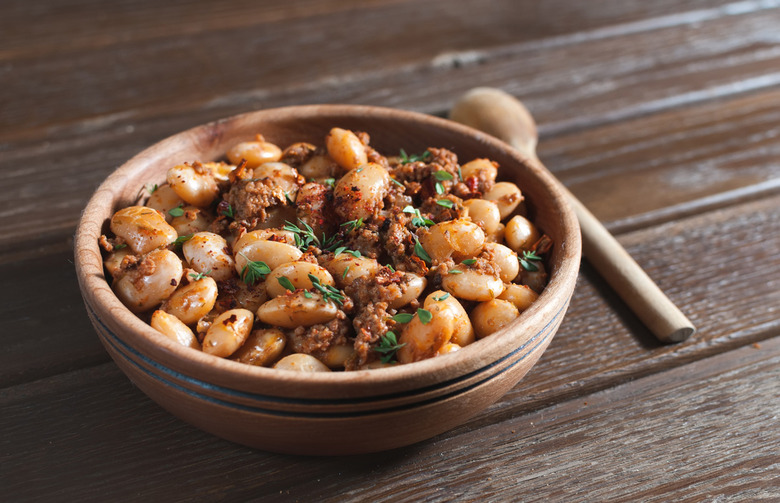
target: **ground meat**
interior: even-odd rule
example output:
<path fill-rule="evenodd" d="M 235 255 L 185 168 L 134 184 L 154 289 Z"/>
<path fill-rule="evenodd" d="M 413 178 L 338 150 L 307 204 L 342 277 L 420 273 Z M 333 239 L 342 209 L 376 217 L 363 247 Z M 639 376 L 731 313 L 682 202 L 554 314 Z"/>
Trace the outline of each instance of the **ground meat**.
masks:
<path fill-rule="evenodd" d="M 349 319 L 343 311 L 339 311 L 337 317 L 327 323 L 314 325 L 306 327 L 300 327 L 288 332 L 288 342 L 292 351 L 296 353 L 303 353 L 312 355 L 321 360 L 329 348 L 333 346 L 348 344 L 351 328 Z"/>
<path fill-rule="evenodd" d="M 343 240 L 343 244 L 351 250 L 360 251 L 362 255 L 372 258 L 377 258 L 378 244 L 380 237 L 377 228 L 377 222 L 375 221 L 369 225 L 365 225 L 355 229 L 348 233 Z"/>
<path fill-rule="evenodd" d="M 283 152 L 280 161 L 289 165 L 296 169 L 299 167 L 312 157 L 317 151 L 317 147 L 311 143 L 299 142 L 300 143 L 295 143 L 287 147 Z"/>
<path fill-rule="evenodd" d="M 225 196 L 225 200 L 230 204 L 236 219 L 244 220 L 257 219 L 262 223 L 267 217 L 267 208 L 286 203 L 286 197 L 282 188 L 274 183 L 273 179 L 266 179 L 258 180 L 248 179 L 246 180 L 237 180 Z"/>
<path fill-rule="evenodd" d="M 387 311 L 387 303 L 383 302 L 369 303 L 353 318 L 353 325 L 356 335 L 354 344 L 355 352 L 352 356 L 346 363 L 345 368 L 348 370 L 354 370 L 371 361 L 377 359 L 377 353 L 372 350 L 382 336 L 395 325 Z"/>
<path fill-rule="evenodd" d="M 460 218 L 463 213 L 462 205 L 463 201 L 459 198 L 453 195 L 449 195 L 428 198 L 421 204 L 420 209 L 421 213 L 426 215 L 432 220 L 436 222 L 441 222 L 453 220 Z M 451 208 L 441 205 L 436 201 L 449 200 L 452 204 Z"/>
<path fill-rule="evenodd" d="M 387 267 L 379 268 L 379 270 L 376 275 L 372 277 L 365 276 L 357 278 L 350 284 L 345 287 L 345 293 L 353 299 L 357 310 L 361 310 L 373 303 L 389 303 L 401 297 L 405 290 L 405 285 L 404 274 L 400 272 L 394 271 Z"/>
<path fill-rule="evenodd" d="M 380 237 L 380 243 L 384 248 L 386 253 L 396 269 L 415 273 L 423 275 L 427 272 L 427 268 L 423 262 L 413 252 L 415 234 L 410 230 L 412 217 L 408 214 L 404 213 L 398 213 L 388 220 L 390 221 L 389 225 L 383 226 Z"/>
<path fill-rule="evenodd" d="M 306 183 L 299 191 L 296 200 L 295 208 L 297 218 L 312 227 L 315 235 L 319 238 L 324 234 L 328 237 L 335 231 L 337 220 L 334 210 L 333 199 L 333 189 L 318 183 Z"/>

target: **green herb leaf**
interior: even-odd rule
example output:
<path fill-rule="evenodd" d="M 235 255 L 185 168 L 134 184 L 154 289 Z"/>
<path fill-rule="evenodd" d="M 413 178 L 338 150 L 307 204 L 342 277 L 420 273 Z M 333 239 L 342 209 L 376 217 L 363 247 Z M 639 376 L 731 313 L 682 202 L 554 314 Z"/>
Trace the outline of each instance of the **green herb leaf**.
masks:
<path fill-rule="evenodd" d="M 312 293 L 308 291 L 304 291 L 303 296 L 308 299 L 312 299 L 313 297 Z"/>
<path fill-rule="evenodd" d="M 462 261 L 463 264 L 466 265 L 473 265 L 476 261 L 476 259 L 470 258 L 472 259 L 467 259 Z"/>
<path fill-rule="evenodd" d="M 334 187 L 335 183 L 335 178 L 325 178 L 327 179 L 323 180 L 323 184 L 330 187 Z"/>
<path fill-rule="evenodd" d="M 433 297 L 433 300 L 438 301 L 442 301 L 447 299 L 451 295 L 447 292 L 446 292 L 440 296 L 436 297 Z"/>
<path fill-rule="evenodd" d="M 433 316 L 431 312 L 425 309 L 419 308 L 417 310 L 417 314 L 420 320 L 423 324 L 427 324 L 431 322 Z"/>
<path fill-rule="evenodd" d="M 462 271 L 461 271 L 457 269 L 451 269 L 449 272 L 449 274 L 462 274 Z"/>
<path fill-rule="evenodd" d="M 290 279 L 284 276 L 281 276 L 276 279 L 281 286 L 290 291 L 295 291 L 296 289 L 295 287 L 292 283 Z"/>
<path fill-rule="evenodd" d="M 247 260 L 247 264 L 242 268 L 241 277 L 246 284 L 251 285 L 261 279 L 265 279 L 265 276 L 271 272 L 270 267 L 265 262 L 259 261 L 252 261 L 241 252 L 238 253 Z"/>
<path fill-rule="evenodd" d="M 386 266 L 389 270 L 390 269 L 394 274 L 396 271 L 392 265 L 391 264 L 387 264 Z"/>
<path fill-rule="evenodd" d="M 400 323 L 406 323 L 410 322 L 413 318 L 413 315 L 408 313 L 399 313 L 392 317 L 392 318 L 395 322 Z"/>
<path fill-rule="evenodd" d="M 400 153 L 401 164 L 406 164 L 414 162 L 423 161 L 427 161 L 432 155 L 430 151 L 425 151 L 424 153 L 410 156 L 401 148 Z"/>
<path fill-rule="evenodd" d="M 427 264 L 429 265 L 433 262 L 430 256 L 423 247 L 416 236 L 414 236 L 415 242 L 414 249 L 414 253 Z"/>
<path fill-rule="evenodd" d="M 391 181 L 392 182 L 401 187 L 405 187 L 404 184 L 397 180 L 391 177 L 390 179 Z"/>
<path fill-rule="evenodd" d="M 153 184 L 150 188 L 148 185 L 145 187 L 147 191 L 148 191 L 150 195 L 157 191 L 159 187 L 158 188 L 158 184 Z"/>
<path fill-rule="evenodd" d="M 359 228 L 364 224 L 362 216 L 361 218 L 354 220 L 348 221 L 341 224 L 341 227 L 345 227 L 347 233 L 351 232 L 358 228 Z"/>
<path fill-rule="evenodd" d="M 347 266 L 344 271 L 342 275 L 342 279 L 346 279 L 350 266 Z"/>
<path fill-rule="evenodd" d="M 312 245 L 320 247 L 321 243 L 319 238 L 317 238 L 311 226 L 300 219 L 297 220 L 301 226 L 296 225 L 286 220 L 283 229 L 293 233 L 295 238 L 296 245 L 301 251 L 305 251 Z"/>
<path fill-rule="evenodd" d="M 436 201 L 436 204 L 450 209 L 454 207 L 454 203 L 451 200 L 447 199 L 441 199 Z"/>
<path fill-rule="evenodd" d="M 334 253 L 334 256 L 336 256 L 348 249 L 347 248 L 346 246 L 342 246 L 337 248 L 336 248 L 333 253 Z"/>
<path fill-rule="evenodd" d="M 294 202 L 287 191 L 284 192 L 285 198 L 285 199 L 288 205 L 294 205 Z"/>
<path fill-rule="evenodd" d="M 179 217 L 183 215 L 184 215 L 183 204 L 181 204 L 178 206 L 168 211 L 168 214 L 174 217 Z"/>
<path fill-rule="evenodd" d="M 189 240 L 193 237 L 194 234 L 187 234 L 189 235 L 185 235 L 177 237 L 173 242 L 174 246 L 182 245 L 185 242 Z"/>
<path fill-rule="evenodd" d="M 212 272 L 211 270 L 210 270 L 206 272 L 190 273 L 189 276 L 193 278 L 194 281 L 198 281 L 202 279 Z"/>
<path fill-rule="evenodd" d="M 312 274 L 307 274 L 312 283 L 314 288 L 320 292 L 325 300 L 333 302 L 340 306 L 343 305 L 344 295 L 336 288 L 330 285 L 322 285 L 319 278 Z"/>
<path fill-rule="evenodd" d="M 538 262 L 542 260 L 542 257 L 536 255 L 535 251 L 523 251 L 521 256 L 518 259 L 522 267 L 526 270 L 531 272 L 535 272 L 539 271 L 539 266 L 533 262 Z"/>
<path fill-rule="evenodd" d="M 234 218 L 234 211 L 231 205 L 227 203 L 227 207 L 228 208 L 221 210 L 220 214 L 229 218 Z"/>
<path fill-rule="evenodd" d="M 346 253 L 350 254 L 354 257 L 356 258 L 360 258 L 362 255 L 360 251 L 358 250 L 348 250 L 348 249 L 343 251 Z"/>
<path fill-rule="evenodd" d="M 436 179 L 440 181 L 451 180 L 453 180 L 453 175 L 448 172 L 443 170 L 439 170 L 433 174 Z"/>
<path fill-rule="evenodd" d="M 444 187 L 440 182 L 436 182 L 435 186 L 435 190 L 437 194 L 442 195 L 446 192 L 445 191 Z"/>
<path fill-rule="evenodd" d="M 122 249 L 127 247 L 128 245 L 125 243 L 120 243 L 122 244 L 113 245 L 113 249 L 114 251 Z"/>
<path fill-rule="evenodd" d="M 406 344 L 398 344 L 397 338 L 395 332 L 389 331 L 379 339 L 379 345 L 373 348 L 373 350 L 382 354 L 381 358 L 380 358 L 383 363 L 388 363 L 392 361 L 398 349 L 399 349 Z"/>

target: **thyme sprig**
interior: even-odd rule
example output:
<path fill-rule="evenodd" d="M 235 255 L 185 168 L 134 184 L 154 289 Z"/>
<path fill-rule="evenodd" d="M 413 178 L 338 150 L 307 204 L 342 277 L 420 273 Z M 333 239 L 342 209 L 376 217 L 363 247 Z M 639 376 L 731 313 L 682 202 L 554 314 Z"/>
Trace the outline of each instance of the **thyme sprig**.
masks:
<path fill-rule="evenodd" d="M 322 247 L 322 242 L 316 235 L 312 227 L 308 224 L 300 219 L 297 219 L 302 228 L 286 220 L 283 229 L 292 232 L 294 235 L 295 244 L 300 250 L 305 251 L 312 245 L 319 247 Z"/>
<path fill-rule="evenodd" d="M 538 256 L 535 251 L 523 251 L 521 256 L 518 259 L 522 267 L 526 270 L 531 272 L 535 272 L 539 271 L 539 265 L 533 262 L 540 262 L 542 259 L 542 257 Z"/>
<path fill-rule="evenodd" d="M 418 154 L 408 155 L 404 149 L 400 149 L 400 153 L 399 156 L 402 164 L 406 164 L 414 162 L 425 161 L 429 160 L 432 156 L 431 152 L 426 150 L 424 153 Z"/>
<path fill-rule="evenodd" d="M 384 363 L 390 363 L 395 357 L 397 351 L 407 343 L 399 344 L 396 335 L 393 331 L 389 331 L 379 339 L 379 345 L 373 348 L 374 351 L 382 354 L 380 360 Z"/>
<path fill-rule="evenodd" d="M 341 223 L 340 226 L 345 228 L 345 232 L 349 233 L 363 226 L 364 222 L 362 217 L 357 219 Z"/>
<path fill-rule="evenodd" d="M 307 274 L 312 283 L 313 287 L 321 293 L 326 301 L 330 301 L 341 306 L 343 305 L 344 295 L 336 288 L 330 285 L 323 285 L 318 277 L 312 274 Z"/>
<path fill-rule="evenodd" d="M 266 275 L 270 274 L 271 270 L 269 266 L 264 261 L 253 261 L 246 256 L 243 252 L 239 252 L 239 255 L 243 256 L 247 260 L 247 264 L 241 269 L 241 279 L 248 285 L 252 285 L 259 280 L 264 279 Z"/>
<path fill-rule="evenodd" d="M 428 227 L 436 224 L 434 221 L 427 218 L 422 217 L 420 210 L 410 205 L 408 205 L 401 210 L 405 213 L 414 215 L 411 222 L 416 227 Z"/>

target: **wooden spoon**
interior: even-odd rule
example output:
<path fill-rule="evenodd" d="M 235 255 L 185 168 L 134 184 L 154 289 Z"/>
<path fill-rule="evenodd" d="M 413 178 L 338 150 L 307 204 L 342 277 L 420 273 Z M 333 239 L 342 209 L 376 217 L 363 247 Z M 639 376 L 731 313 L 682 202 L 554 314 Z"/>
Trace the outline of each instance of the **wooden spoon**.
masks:
<path fill-rule="evenodd" d="M 561 188 L 566 194 L 579 220 L 582 234 L 583 254 L 592 265 L 630 308 L 658 339 L 665 342 L 677 342 L 685 340 L 695 332 L 695 328 L 685 315 L 677 308 L 588 209 L 561 184 Z M 538 137 L 536 124 L 525 106 L 512 96 L 500 90 L 491 88 L 475 88 L 463 95 L 455 104 L 449 116 L 452 120 L 468 125 L 503 140 L 516 149 L 531 162 L 541 164 L 535 152 Z"/>

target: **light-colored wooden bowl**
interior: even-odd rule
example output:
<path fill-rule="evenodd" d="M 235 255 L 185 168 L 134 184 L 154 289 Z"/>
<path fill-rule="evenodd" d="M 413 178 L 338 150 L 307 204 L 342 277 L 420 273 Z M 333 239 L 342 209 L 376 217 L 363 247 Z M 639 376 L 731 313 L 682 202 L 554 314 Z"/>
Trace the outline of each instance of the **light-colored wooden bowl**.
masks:
<path fill-rule="evenodd" d="M 545 350 L 560 325 L 574 289 L 580 261 L 580 237 L 577 222 L 551 175 L 541 166 L 526 159 L 505 144 L 475 130 L 443 119 L 406 111 L 364 106 L 322 105 L 263 110 L 211 123 L 171 136 L 135 156 L 106 179 L 88 203 L 76 232 L 75 251 L 77 274 L 87 311 L 100 339 L 115 362 L 141 390 L 174 415 L 206 431 L 235 442 L 270 451 L 301 454 L 328 455 L 380 451 L 424 440 L 459 425 L 491 404 L 519 382 Z M 508 327 L 457 352 L 416 363 L 378 370 L 310 374 L 256 367 L 219 358 L 175 344 L 157 332 L 122 305 L 106 281 L 97 238 L 106 231 L 109 218 L 118 209 L 136 202 L 146 183 L 163 183 L 168 168 L 184 161 L 221 159 L 230 146 L 260 133 L 270 141 L 283 146 L 300 140 L 322 145 L 326 133 L 335 126 L 368 132 L 374 149 L 393 156 L 401 149 L 416 153 L 430 146 L 452 149 L 462 162 L 485 156 L 500 163 L 500 178 L 516 182 L 525 194 L 532 219 L 555 241 L 550 260 L 550 283 L 536 302 Z"/>

